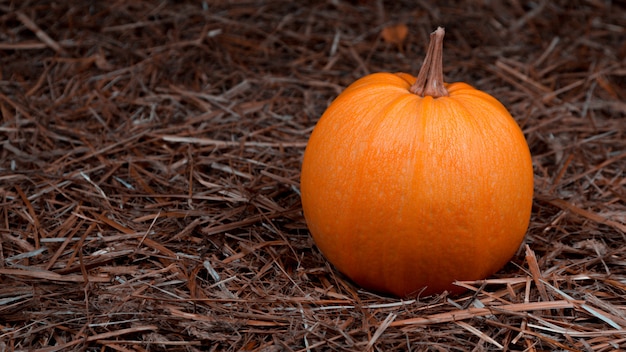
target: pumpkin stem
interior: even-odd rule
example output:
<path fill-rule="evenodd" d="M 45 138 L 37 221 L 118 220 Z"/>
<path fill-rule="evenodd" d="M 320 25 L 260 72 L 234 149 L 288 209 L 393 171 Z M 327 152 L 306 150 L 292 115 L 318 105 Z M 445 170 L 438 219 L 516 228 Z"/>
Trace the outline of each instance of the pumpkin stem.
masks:
<path fill-rule="evenodd" d="M 444 85 L 443 74 L 443 40 L 445 33 L 444 28 L 438 26 L 437 30 L 430 34 L 430 40 L 426 56 L 418 75 L 415 83 L 410 87 L 409 91 L 422 97 L 429 96 L 436 98 L 450 95 Z"/>

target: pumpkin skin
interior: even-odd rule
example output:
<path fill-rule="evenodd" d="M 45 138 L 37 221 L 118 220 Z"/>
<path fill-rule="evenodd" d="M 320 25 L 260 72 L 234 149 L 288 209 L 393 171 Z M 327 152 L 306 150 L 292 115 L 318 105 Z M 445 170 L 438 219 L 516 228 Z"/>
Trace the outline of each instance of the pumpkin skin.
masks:
<path fill-rule="evenodd" d="M 528 146 L 521 130 L 504 106 L 491 96 L 464 83 L 444 84 L 450 96 L 419 96 L 408 91 L 417 79 L 409 74 L 375 73 L 359 79 L 343 91 L 328 108 L 315 126 L 304 153 L 301 177 L 301 196 L 304 216 L 315 243 L 328 260 L 355 283 L 369 290 L 404 297 L 416 294 L 428 295 L 445 291 L 458 294 L 464 290 L 452 283 L 457 280 L 481 280 L 495 273 L 509 261 L 521 244 L 529 223 L 533 193 L 533 168 Z"/>

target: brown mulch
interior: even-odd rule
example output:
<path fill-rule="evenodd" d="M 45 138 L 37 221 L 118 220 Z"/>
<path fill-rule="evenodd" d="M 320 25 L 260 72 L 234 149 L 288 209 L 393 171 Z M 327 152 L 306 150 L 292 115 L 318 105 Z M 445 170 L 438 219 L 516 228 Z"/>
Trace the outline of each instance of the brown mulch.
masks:
<path fill-rule="evenodd" d="M 0 351 L 595 351 L 626 350 L 626 5 L 619 1 L 437 1 L 264 1 L 72 1 L 0 1 Z M 446 80 L 467 82 L 501 99 L 522 126 L 533 154 L 536 186 L 533 213 L 526 241 L 509 265 L 484 282 L 464 282 L 467 294 L 396 299 L 362 291 L 334 270 L 315 247 L 302 216 L 298 190 L 301 159 L 310 132 L 327 105 L 344 87 L 365 74 L 381 71 L 418 73 L 430 32 L 438 26 L 447 28 L 444 59 Z"/>

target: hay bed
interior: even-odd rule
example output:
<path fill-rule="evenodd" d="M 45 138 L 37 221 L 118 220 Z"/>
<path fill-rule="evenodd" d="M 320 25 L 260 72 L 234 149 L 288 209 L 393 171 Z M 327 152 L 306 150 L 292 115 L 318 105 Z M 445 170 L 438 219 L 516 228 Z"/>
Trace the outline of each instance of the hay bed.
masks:
<path fill-rule="evenodd" d="M 335 1 L 305 3 L 236 1 L 75 1 L 0 1 L 0 351 L 366 351 L 490 351 L 612 351 L 626 348 L 626 103 L 626 7 L 620 1 L 504 1 L 427 2 Z M 447 28 L 444 62 L 447 81 L 465 81 L 496 96 L 511 110 L 527 136 L 535 165 L 536 195 L 530 229 L 524 245 L 509 265 L 485 282 L 464 282 L 469 292 L 456 298 L 444 295 L 400 300 L 359 290 L 331 268 L 311 241 L 302 217 L 298 192 L 300 162 L 308 136 L 325 107 L 345 86 L 363 75 L 378 71 L 418 72 L 430 32 L 439 25 Z M 406 23 L 410 31 L 403 42 L 381 35 L 385 27 Z"/>

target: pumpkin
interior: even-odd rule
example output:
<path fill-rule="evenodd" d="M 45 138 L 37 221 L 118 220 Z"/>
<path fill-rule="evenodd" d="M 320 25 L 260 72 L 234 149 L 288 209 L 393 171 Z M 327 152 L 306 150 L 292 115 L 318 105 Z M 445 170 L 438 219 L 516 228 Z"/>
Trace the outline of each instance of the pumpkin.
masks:
<path fill-rule="evenodd" d="M 349 86 L 332 102 L 314 127 L 303 156 L 301 175 L 301 198 L 305 220 L 316 245 L 332 265 L 355 283 L 368 290 L 404 297 L 418 294 L 427 295 L 447 291 L 454 294 L 464 291 L 453 283 L 458 280 L 481 280 L 500 270 L 515 254 L 523 240 L 529 223 L 533 194 L 533 171 L 530 152 L 522 131 L 505 107 L 493 97 L 462 82 L 448 84 L 443 82 L 442 57 L 444 29 L 440 28 L 432 33 L 426 58 L 417 78 L 405 73 L 376 73 L 363 77 Z"/>

